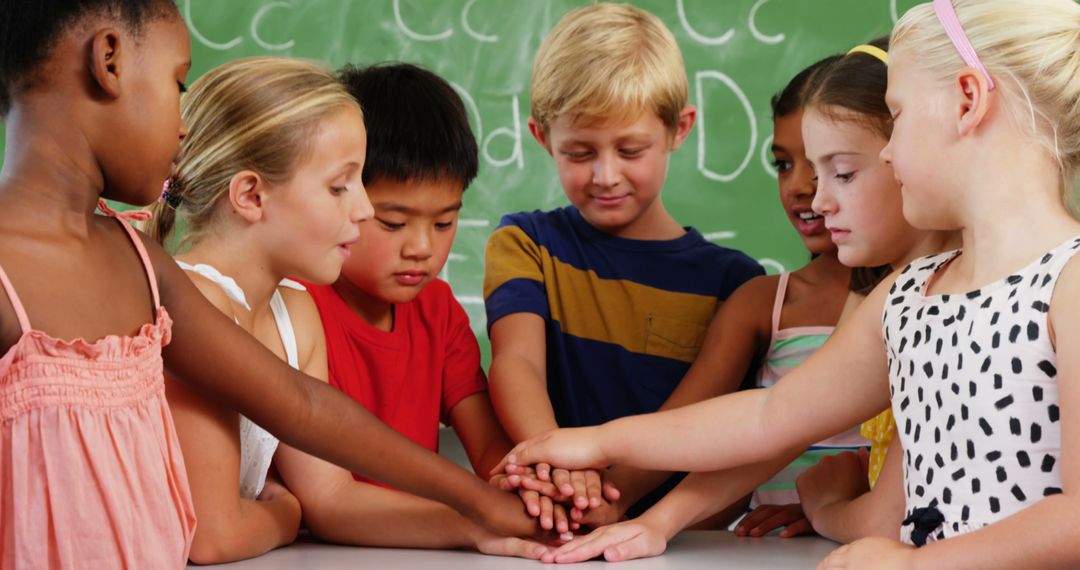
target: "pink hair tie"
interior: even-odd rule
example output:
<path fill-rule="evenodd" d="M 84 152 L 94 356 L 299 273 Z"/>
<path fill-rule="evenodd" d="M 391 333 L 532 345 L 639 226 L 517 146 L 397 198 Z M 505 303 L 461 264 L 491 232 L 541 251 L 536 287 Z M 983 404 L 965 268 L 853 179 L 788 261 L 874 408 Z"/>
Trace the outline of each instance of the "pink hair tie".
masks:
<path fill-rule="evenodd" d="M 164 202 L 175 210 L 181 205 L 182 200 L 175 190 L 173 178 L 167 178 L 163 184 L 163 190 L 159 200 Z"/>
<path fill-rule="evenodd" d="M 994 82 L 979 58 L 962 27 L 954 8 L 952 0 L 934 0 L 933 5 L 935 12 L 947 35 L 966 64 L 982 73 L 987 81 L 989 90 L 994 90 Z"/>

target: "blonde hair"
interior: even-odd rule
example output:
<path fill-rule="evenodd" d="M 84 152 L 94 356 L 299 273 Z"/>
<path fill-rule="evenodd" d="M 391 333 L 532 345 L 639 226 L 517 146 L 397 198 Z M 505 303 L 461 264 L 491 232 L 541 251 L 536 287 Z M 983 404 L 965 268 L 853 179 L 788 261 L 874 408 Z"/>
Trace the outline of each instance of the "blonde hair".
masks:
<path fill-rule="evenodd" d="M 531 80 L 531 114 L 545 132 L 559 116 L 568 115 L 572 122 L 584 121 L 611 124 L 634 120 L 646 111 L 654 111 L 671 133 L 677 129 L 680 112 L 688 102 L 688 82 L 682 56 L 674 36 L 655 15 L 627 4 L 600 3 L 568 12 L 556 25 L 542 42 L 533 65 Z"/>
<path fill-rule="evenodd" d="M 1006 105 L 1020 124 L 1030 124 L 1033 136 L 1058 163 L 1062 173 L 1063 191 L 1069 194 L 1075 189 L 1080 168 L 1080 6 L 1073 0 L 953 0 L 957 16 L 975 51 L 995 81 L 996 88 L 1008 94 Z M 911 9 L 895 26 L 891 40 L 892 50 L 909 49 L 922 67 L 943 80 L 949 80 L 965 65 L 937 18 L 931 4 L 922 4 Z"/>
<path fill-rule="evenodd" d="M 181 103 L 181 115 L 190 130 L 181 144 L 180 159 L 168 193 L 180 201 L 177 207 L 161 201 L 151 207 L 153 217 L 146 231 L 157 241 L 164 244 L 178 220 L 186 224 L 184 240 L 179 245 L 196 242 L 214 220 L 220 198 L 227 195 L 232 177 L 242 170 L 252 170 L 273 185 L 289 181 L 295 167 L 310 154 L 310 142 L 321 121 L 347 108 L 361 109 L 356 101 L 328 70 L 314 63 L 293 59 L 269 57 L 257 57 L 231 61 L 210 71 L 195 81 Z"/>

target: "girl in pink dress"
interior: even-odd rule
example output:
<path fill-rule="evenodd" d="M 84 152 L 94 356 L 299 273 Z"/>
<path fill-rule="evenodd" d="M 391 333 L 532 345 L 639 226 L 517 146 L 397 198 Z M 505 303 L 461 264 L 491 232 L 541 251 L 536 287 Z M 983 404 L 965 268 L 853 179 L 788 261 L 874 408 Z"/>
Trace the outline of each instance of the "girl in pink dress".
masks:
<path fill-rule="evenodd" d="M 4 295 L 0 296 L 0 568 L 175 568 L 185 565 L 195 524 L 184 467 L 163 392 L 162 368 L 197 392 L 233 408 L 293 446 L 409 492 L 444 502 L 500 535 L 532 534 L 536 528 L 515 497 L 462 472 L 402 437 L 340 392 L 289 367 L 209 303 L 161 247 L 137 233 L 104 206 L 107 216 L 95 215 L 102 198 L 143 205 L 157 199 L 188 129 L 179 115 L 179 100 L 191 61 L 187 28 L 171 0 L 28 0 L 7 3 L 0 17 L 0 114 L 5 120 L 6 154 L 0 177 L 0 259 Z M 337 442 L 358 440 L 365 446 L 335 446 Z M 504 509 L 484 508 L 500 501 Z"/>

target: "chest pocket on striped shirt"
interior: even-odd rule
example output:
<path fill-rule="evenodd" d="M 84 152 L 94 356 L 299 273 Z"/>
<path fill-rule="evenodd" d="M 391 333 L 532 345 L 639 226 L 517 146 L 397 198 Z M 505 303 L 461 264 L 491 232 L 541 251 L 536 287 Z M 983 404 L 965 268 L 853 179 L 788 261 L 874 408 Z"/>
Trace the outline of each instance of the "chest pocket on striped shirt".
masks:
<path fill-rule="evenodd" d="M 706 330 L 701 324 L 659 315 L 651 314 L 647 317 L 647 332 L 645 350 L 647 354 L 688 362 L 693 361 L 701 347 Z"/>

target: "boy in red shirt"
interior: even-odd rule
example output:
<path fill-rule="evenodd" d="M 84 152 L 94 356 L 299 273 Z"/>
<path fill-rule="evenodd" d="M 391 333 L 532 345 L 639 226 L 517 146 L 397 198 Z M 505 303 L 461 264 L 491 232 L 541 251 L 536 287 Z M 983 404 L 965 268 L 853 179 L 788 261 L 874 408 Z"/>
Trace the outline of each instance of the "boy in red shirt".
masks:
<path fill-rule="evenodd" d="M 339 79 L 364 108 L 368 147 L 362 178 L 376 215 L 361 229 L 361 239 L 351 247 L 340 278 L 332 286 L 306 285 L 317 306 L 325 332 L 330 383 L 366 407 L 389 426 L 433 452 L 438 452 L 439 420 L 455 428 L 476 473 L 486 476 L 511 445 L 496 419 L 487 392 L 478 345 L 466 315 L 445 282 L 435 278 L 446 262 L 454 238 L 463 192 L 478 172 L 477 146 L 462 101 L 447 82 L 427 70 L 406 64 L 342 69 Z M 308 456 L 288 449 L 276 459 L 286 483 L 300 500 L 308 529 L 324 540 L 357 545 L 434 548 L 473 548 L 484 553 L 535 557 L 544 549 L 533 542 L 495 537 L 445 505 L 369 482 Z"/>

